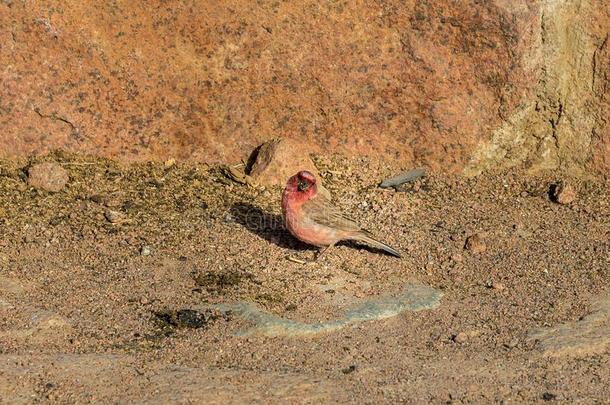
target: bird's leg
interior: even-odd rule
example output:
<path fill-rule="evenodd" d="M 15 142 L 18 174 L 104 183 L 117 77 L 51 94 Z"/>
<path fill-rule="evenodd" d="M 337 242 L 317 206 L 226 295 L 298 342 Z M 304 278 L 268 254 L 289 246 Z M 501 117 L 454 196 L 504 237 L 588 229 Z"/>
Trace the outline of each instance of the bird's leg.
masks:
<path fill-rule="evenodd" d="M 315 255 L 313 260 L 314 262 L 316 261 L 324 254 L 330 249 L 334 246 L 334 242 L 333 244 L 327 246 L 318 251 Z"/>
<path fill-rule="evenodd" d="M 315 253 L 313 259 L 301 259 L 296 257 L 290 256 L 287 257 L 288 260 L 301 264 L 313 264 L 317 262 L 319 258 L 331 248 L 335 245 L 333 244 L 330 245 L 325 247 L 321 249 Z"/>

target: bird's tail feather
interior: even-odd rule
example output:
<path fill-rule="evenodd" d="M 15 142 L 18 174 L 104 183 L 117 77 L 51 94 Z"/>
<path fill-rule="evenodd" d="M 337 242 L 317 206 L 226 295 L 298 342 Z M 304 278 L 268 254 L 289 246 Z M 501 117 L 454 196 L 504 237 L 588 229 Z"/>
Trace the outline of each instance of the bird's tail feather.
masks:
<path fill-rule="evenodd" d="M 357 240 L 363 241 L 376 248 L 381 249 L 399 258 L 403 257 L 399 252 L 388 245 L 384 243 L 373 238 L 368 232 L 365 231 L 358 234 L 354 239 Z"/>

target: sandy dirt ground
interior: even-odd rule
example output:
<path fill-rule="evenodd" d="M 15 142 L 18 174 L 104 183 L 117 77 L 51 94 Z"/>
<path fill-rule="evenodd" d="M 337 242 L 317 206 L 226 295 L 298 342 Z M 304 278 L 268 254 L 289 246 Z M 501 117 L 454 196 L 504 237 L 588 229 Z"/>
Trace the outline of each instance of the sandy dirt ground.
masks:
<path fill-rule="evenodd" d="M 378 182 L 404 168 L 387 167 L 366 158 L 316 157 L 315 162 L 336 203 L 381 239 L 405 254 L 401 260 L 358 245 L 341 244 L 314 264 L 299 264 L 286 257 L 311 258 L 316 251 L 294 240 L 281 226 L 279 199 L 282 189 L 245 186 L 228 179 L 218 166 L 152 163 L 127 166 L 96 158 L 55 154 L 38 159 L 59 162 L 71 176 L 66 188 L 54 194 L 28 186 L 27 168 L 36 161 L 0 161 L 0 397 L 2 403 L 74 402 L 225 403 L 259 402 L 310 403 L 427 403 L 546 402 L 610 403 L 610 183 L 604 178 L 570 178 L 558 172 L 533 175 L 518 171 L 472 178 L 432 174 L 399 190 L 378 188 Z M 374 320 L 350 322 L 332 331 L 286 335 L 252 331 L 252 321 L 238 312 L 215 309 L 218 304 L 249 303 L 275 318 L 310 324 L 342 320 L 352 307 L 383 297 L 394 297 L 414 282 L 443 294 L 437 307 Z M 550 199 L 549 190 L 560 181 L 570 182 L 576 194 L 572 202 L 561 204 Z"/>

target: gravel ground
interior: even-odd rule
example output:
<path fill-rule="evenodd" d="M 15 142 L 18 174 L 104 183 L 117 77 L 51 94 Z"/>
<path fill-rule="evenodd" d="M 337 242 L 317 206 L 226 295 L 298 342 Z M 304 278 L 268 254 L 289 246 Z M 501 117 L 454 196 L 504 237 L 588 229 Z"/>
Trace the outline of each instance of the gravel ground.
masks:
<path fill-rule="evenodd" d="M 314 264 L 302 265 L 286 258 L 312 258 L 315 250 L 293 239 L 282 227 L 279 203 L 281 188 L 242 185 L 225 177 L 221 168 L 199 164 L 151 163 L 129 166 L 91 157 L 58 153 L 28 161 L 0 161 L 0 398 L 8 403 L 110 401 L 187 402 L 191 401 L 222 402 L 414 402 L 579 401 L 585 403 L 608 403 L 610 394 L 610 184 L 607 178 L 571 177 L 561 172 L 530 173 L 515 171 L 472 178 L 431 174 L 398 190 L 378 188 L 379 182 L 403 169 L 368 160 L 318 155 L 314 160 L 335 202 L 379 238 L 405 254 L 402 260 L 359 245 L 341 244 Z M 398 295 L 409 282 L 429 286 L 443 293 L 439 307 L 377 320 L 353 323 L 334 331 L 298 336 L 239 335 L 251 325 L 237 313 L 202 308 L 247 301 L 271 315 L 304 323 L 328 322 L 342 317 L 348 309 L 367 300 Z M 28 185 L 28 168 L 43 160 L 57 162 L 69 173 L 69 182 L 55 193 Z M 561 198 L 553 192 L 567 189 Z"/>

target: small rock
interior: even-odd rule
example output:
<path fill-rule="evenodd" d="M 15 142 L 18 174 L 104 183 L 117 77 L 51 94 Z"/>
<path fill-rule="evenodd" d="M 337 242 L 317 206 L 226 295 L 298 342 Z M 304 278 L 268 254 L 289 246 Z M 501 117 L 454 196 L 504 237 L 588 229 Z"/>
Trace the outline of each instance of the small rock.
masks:
<path fill-rule="evenodd" d="M 457 263 L 461 263 L 463 261 L 463 257 L 460 253 L 456 253 L 451 256 L 451 258 L 452 260 Z"/>
<path fill-rule="evenodd" d="M 243 164 L 239 164 L 237 165 L 229 165 L 221 167 L 222 173 L 229 179 L 237 183 L 244 185 L 252 185 L 255 183 L 251 176 L 245 173 L 243 168 Z"/>
<path fill-rule="evenodd" d="M 357 366 L 355 365 L 350 365 L 349 367 L 342 369 L 342 373 L 347 375 L 353 373 L 355 370 L 356 372 Z"/>
<path fill-rule="evenodd" d="M 59 164 L 51 162 L 46 162 L 33 165 L 28 170 L 28 184 L 34 188 L 54 192 L 60 192 L 65 186 L 69 179 L 68 172 L 62 167 Z"/>
<path fill-rule="evenodd" d="M 495 290 L 501 291 L 505 289 L 505 288 L 504 284 L 497 282 L 492 282 L 491 284 L 491 288 Z"/>
<path fill-rule="evenodd" d="M 104 214 L 105 218 L 110 222 L 114 224 L 121 222 L 123 218 L 122 214 L 120 212 L 112 210 L 106 210 Z"/>
<path fill-rule="evenodd" d="M 456 343 L 465 343 L 468 339 L 468 334 L 464 332 L 460 332 L 458 333 L 452 337 L 452 340 Z"/>
<path fill-rule="evenodd" d="M 152 250 L 150 246 L 146 245 L 143 245 L 140 250 L 140 255 L 143 256 L 149 256 L 152 254 Z"/>
<path fill-rule="evenodd" d="M 291 176 L 302 170 L 308 170 L 319 179 L 318 171 L 309 156 L 309 152 L 304 145 L 296 141 L 285 138 L 275 138 L 259 146 L 252 154 L 249 160 L 251 167 L 248 174 L 254 179 L 257 184 L 267 186 L 271 186 L 278 185 L 283 187 Z"/>
<path fill-rule="evenodd" d="M 557 184 L 551 185 L 550 193 L 551 199 L 555 202 L 563 205 L 572 203 L 576 199 L 577 195 L 575 188 L 570 184 L 572 183 L 562 181 Z"/>
<path fill-rule="evenodd" d="M 139 304 L 146 305 L 150 303 L 150 301 L 145 297 L 141 297 L 139 301 L 141 303 Z"/>
<path fill-rule="evenodd" d="M 379 187 L 384 188 L 397 187 L 405 183 L 414 181 L 425 175 L 425 170 L 420 168 L 418 169 L 414 169 L 403 172 L 391 178 L 387 179 L 380 183 Z"/>
<path fill-rule="evenodd" d="M 465 249 L 477 254 L 482 253 L 486 251 L 486 246 L 483 235 L 481 233 L 477 233 L 468 237 L 465 243 Z"/>
<path fill-rule="evenodd" d="M 542 395 L 542 399 L 546 401 L 550 401 L 556 399 L 556 394 L 550 393 L 551 392 L 546 392 Z"/>

